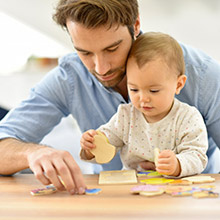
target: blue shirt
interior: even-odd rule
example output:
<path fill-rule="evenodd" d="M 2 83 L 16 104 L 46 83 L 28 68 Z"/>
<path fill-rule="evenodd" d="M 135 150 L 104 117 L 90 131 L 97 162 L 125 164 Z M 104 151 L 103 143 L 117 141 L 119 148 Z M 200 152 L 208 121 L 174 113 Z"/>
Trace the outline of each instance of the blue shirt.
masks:
<path fill-rule="evenodd" d="M 117 110 L 119 104 L 126 102 L 120 94 L 111 89 L 106 89 L 85 67 L 77 55 L 73 53 L 63 57 L 59 61 L 59 65 L 48 73 L 31 91 L 29 98 L 21 103 L 17 108 L 11 110 L 7 116 L 0 122 L 0 139 L 8 137 L 12 137 L 20 139 L 26 142 L 39 142 L 60 122 L 62 118 L 71 114 L 77 121 L 80 129 L 83 132 L 89 129 L 95 129 L 108 121 Z M 181 44 L 185 57 L 187 81 L 186 85 L 177 97 L 180 100 L 198 108 L 203 117 L 207 127 L 209 138 L 209 149 L 207 153 L 210 160 L 205 172 L 214 173 L 219 172 L 218 161 L 220 157 L 217 151 L 220 146 L 220 137 L 219 133 L 220 127 L 220 64 L 200 51 Z M 104 170 L 119 169 L 122 167 L 118 154 L 109 164 L 102 165 Z"/>

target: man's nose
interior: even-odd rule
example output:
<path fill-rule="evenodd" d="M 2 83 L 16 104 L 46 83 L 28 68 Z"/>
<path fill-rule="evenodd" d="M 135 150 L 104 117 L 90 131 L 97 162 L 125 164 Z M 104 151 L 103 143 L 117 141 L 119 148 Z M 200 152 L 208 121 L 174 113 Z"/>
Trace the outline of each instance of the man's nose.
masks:
<path fill-rule="evenodd" d="M 95 65 L 95 69 L 96 73 L 100 74 L 98 75 L 103 75 L 107 73 L 110 69 L 110 64 L 106 58 L 102 56 L 96 56 L 94 63 Z"/>

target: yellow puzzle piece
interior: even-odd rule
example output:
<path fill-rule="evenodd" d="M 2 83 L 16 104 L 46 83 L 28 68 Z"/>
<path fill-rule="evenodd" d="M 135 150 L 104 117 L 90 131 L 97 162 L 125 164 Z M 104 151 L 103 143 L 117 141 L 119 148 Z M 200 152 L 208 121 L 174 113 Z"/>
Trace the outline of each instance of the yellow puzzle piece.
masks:
<path fill-rule="evenodd" d="M 100 132 L 98 130 L 98 135 L 95 135 L 94 138 L 94 144 L 97 146 L 89 151 L 95 156 L 95 158 L 96 162 L 100 164 L 107 163 L 111 161 L 115 155 L 116 153 L 116 148 L 112 145 L 109 142 L 106 136 Z"/>
<path fill-rule="evenodd" d="M 147 179 L 141 180 L 139 181 L 146 184 L 149 184 L 154 185 L 154 184 L 158 185 L 167 184 L 174 181 L 174 179 L 159 178 L 151 178 Z"/>

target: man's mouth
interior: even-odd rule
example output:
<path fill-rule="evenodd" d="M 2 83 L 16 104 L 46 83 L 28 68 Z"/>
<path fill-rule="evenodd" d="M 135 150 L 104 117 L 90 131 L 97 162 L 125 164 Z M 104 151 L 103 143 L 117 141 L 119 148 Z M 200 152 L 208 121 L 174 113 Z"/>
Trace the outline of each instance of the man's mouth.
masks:
<path fill-rule="evenodd" d="M 112 74 L 104 76 L 97 75 L 98 78 L 102 81 L 108 81 L 114 78 L 115 74 L 113 72 Z"/>
<path fill-rule="evenodd" d="M 93 70 L 91 71 L 90 72 L 100 80 L 104 82 L 105 81 L 109 81 L 115 78 L 120 72 L 124 72 L 123 69 L 124 68 L 116 68 L 118 69 L 111 70 L 106 73 L 102 75 Z"/>

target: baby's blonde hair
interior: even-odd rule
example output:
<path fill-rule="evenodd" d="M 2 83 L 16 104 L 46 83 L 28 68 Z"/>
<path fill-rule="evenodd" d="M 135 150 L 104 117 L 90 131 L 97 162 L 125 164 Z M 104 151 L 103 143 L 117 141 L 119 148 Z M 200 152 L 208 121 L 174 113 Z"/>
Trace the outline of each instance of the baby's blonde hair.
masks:
<path fill-rule="evenodd" d="M 177 41 L 172 37 L 170 35 L 159 32 L 148 32 L 139 36 L 136 41 L 135 40 L 130 51 L 128 59 L 133 57 L 135 60 L 139 68 L 140 68 L 145 64 L 158 58 L 158 57 L 163 59 L 170 68 L 174 68 L 176 71 L 178 76 L 184 74 L 185 72 L 185 66 L 183 52 L 181 47 Z"/>

